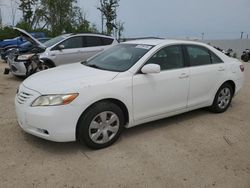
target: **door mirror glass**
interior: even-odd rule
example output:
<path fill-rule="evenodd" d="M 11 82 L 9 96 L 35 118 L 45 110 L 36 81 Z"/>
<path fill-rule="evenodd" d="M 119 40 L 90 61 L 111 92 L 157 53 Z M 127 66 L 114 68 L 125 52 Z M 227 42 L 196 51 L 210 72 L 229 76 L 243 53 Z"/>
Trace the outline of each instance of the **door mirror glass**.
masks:
<path fill-rule="evenodd" d="M 160 73 L 161 69 L 159 65 L 157 64 L 148 64 L 144 66 L 143 66 L 141 70 L 141 71 L 143 74 L 147 74 Z"/>

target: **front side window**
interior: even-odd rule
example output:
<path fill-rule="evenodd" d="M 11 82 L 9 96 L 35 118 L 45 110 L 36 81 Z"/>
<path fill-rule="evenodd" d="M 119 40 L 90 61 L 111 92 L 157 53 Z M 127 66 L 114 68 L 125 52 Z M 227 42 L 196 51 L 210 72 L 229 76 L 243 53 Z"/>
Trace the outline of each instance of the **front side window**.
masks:
<path fill-rule="evenodd" d="M 83 44 L 82 37 L 78 36 L 80 37 L 72 37 L 66 40 L 61 43 L 60 44 L 60 45 L 64 45 L 64 48 L 67 49 L 78 48 L 82 48 Z"/>
<path fill-rule="evenodd" d="M 160 65 L 162 71 L 163 70 L 167 70 L 180 68 L 184 67 L 184 63 L 182 50 L 181 46 L 169 46 L 160 50 L 148 60 L 147 64 L 156 64 Z"/>
<path fill-rule="evenodd" d="M 187 51 L 188 53 L 190 66 L 194 66 L 207 65 L 212 63 L 211 60 L 209 51 L 206 48 L 198 46 L 187 46 Z"/>
<path fill-rule="evenodd" d="M 44 44 L 46 47 L 50 47 L 61 41 L 67 37 L 69 35 L 67 34 L 63 35 L 61 35 L 51 39 L 45 42 Z"/>
<path fill-rule="evenodd" d="M 83 62 L 84 65 L 89 66 L 95 68 L 112 71 L 118 72 L 122 72 L 127 70 L 129 69 L 153 47 L 154 46 L 148 45 L 127 44 L 118 44 L 104 51 L 98 55 L 91 59 L 86 62 Z"/>

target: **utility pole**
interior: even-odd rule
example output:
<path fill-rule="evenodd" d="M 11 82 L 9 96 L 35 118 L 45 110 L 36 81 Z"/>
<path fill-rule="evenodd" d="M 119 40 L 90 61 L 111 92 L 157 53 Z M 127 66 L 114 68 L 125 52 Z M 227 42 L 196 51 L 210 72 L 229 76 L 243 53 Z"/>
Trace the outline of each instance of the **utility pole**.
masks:
<path fill-rule="evenodd" d="M 101 33 L 104 34 L 104 15 L 102 11 L 101 12 Z M 100 0 L 101 9 L 103 10 L 104 3 L 103 0 Z"/>
<path fill-rule="evenodd" d="M 0 10 L 0 28 L 2 28 L 2 20 L 1 7 Z"/>
<path fill-rule="evenodd" d="M 241 32 L 241 40 L 243 37 L 243 33 L 245 32 Z"/>
<path fill-rule="evenodd" d="M 11 17 L 12 21 L 11 19 L 12 23 L 12 25 L 13 27 L 15 23 L 15 19 L 17 7 L 16 7 L 19 3 L 15 0 L 11 0 Z"/>
<path fill-rule="evenodd" d="M 201 33 L 202 37 L 202 40 L 204 40 L 204 32 Z"/>
<path fill-rule="evenodd" d="M 118 35 L 117 31 L 118 33 L 117 26 L 117 17 L 116 15 L 116 20 L 115 18 L 114 23 L 116 26 L 114 29 L 114 35 L 117 40 L 117 33 Z M 117 8 L 118 7 L 115 7 L 115 10 L 114 10 L 117 15 Z"/>
<path fill-rule="evenodd" d="M 0 27 L 4 26 L 3 25 L 3 20 L 2 15 L 1 6 L 6 6 L 6 4 L 4 4 L 0 3 Z"/>

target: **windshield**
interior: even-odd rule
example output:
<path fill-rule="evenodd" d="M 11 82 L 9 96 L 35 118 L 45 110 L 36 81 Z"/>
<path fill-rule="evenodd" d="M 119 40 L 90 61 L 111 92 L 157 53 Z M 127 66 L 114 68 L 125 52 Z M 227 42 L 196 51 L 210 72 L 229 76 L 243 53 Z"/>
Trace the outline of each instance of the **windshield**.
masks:
<path fill-rule="evenodd" d="M 46 47 L 50 47 L 55 44 L 66 38 L 69 34 L 65 34 L 67 35 L 61 35 L 51 39 L 43 43 Z"/>
<path fill-rule="evenodd" d="M 122 72 L 127 70 L 132 67 L 135 63 L 147 53 L 153 46 L 149 45 L 128 44 L 119 44 L 106 50 L 93 58 L 86 62 L 83 62 L 84 65 L 89 66 L 95 68 L 112 71 L 118 72 Z"/>

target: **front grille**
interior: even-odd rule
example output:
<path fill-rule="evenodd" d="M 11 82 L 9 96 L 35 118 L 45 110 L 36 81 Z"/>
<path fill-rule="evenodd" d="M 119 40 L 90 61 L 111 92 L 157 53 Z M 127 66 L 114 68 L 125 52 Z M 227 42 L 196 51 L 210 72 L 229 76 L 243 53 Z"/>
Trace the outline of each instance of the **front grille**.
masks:
<path fill-rule="evenodd" d="M 21 92 L 17 94 L 17 101 L 19 104 L 23 104 L 34 95 L 25 92 Z"/>
<path fill-rule="evenodd" d="M 17 70 L 17 68 L 13 65 L 10 66 L 12 72 L 16 72 Z"/>
<path fill-rule="evenodd" d="M 16 54 L 14 53 L 10 53 L 8 56 L 8 57 L 10 60 L 14 60 L 16 56 Z"/>

